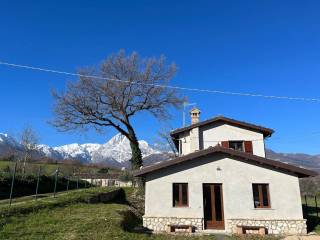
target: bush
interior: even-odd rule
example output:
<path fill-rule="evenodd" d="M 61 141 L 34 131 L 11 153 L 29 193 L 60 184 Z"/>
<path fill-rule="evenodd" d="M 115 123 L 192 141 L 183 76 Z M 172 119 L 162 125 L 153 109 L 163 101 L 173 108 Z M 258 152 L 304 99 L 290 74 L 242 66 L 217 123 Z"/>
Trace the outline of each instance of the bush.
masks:
<path fill-rule="evenodd" d="M 129 181 L 133 181 L 133 176 L 130 172 L 126 171 L 123 171 L 119 177 L 119 180 L 127 182 Z"/>
<path fill-rule="evenodd" d="M 109 172 L 109 168 L 102 168 L 98 170 L 97 173 L 108 173 Z"/>

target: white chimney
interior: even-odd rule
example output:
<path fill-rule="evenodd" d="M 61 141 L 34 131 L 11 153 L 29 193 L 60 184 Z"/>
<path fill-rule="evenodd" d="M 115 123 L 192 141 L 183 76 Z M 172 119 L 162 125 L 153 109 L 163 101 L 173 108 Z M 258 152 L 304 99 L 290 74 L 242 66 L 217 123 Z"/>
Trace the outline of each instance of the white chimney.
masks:
<path fill-rule="evenodd" d="M 195 124 L 199 122 L 200 113 L 201 113 L 199 109 L 197 108 L 193 108 L 190 112 L 191 120 L 191 124 Z"/>

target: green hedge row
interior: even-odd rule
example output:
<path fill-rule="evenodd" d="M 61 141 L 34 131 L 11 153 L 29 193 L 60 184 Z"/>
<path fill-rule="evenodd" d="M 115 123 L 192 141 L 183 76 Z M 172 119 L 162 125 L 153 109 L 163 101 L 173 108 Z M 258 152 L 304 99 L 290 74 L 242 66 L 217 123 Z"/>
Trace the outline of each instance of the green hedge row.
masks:
<path fill-rule="evenodd" d="M 37 177 L 32 175 L 27 176 L 17 175 L 15 179 L 14 187 L 13 192 L 13 197 L 19 197 L 31 195 L 35 194 L 37 181 Z M 40 194 L 46 193 L 50 193 L 54 191 L 55 177 L 53 176 L 41 176 L 40 178 L 38 192 Z M 11 185 L 12 177 L 8 175 L 4 176 L 0 176 L 0 199 L 5 199 L 9 198 Z M 56 191 L 65 191 L 67 188 L 67 184 L 68 180 L 65 178 L 59 177 L 57 181 L 57 186 Z M 75 178 L 69 179 L 69 189 L 77 189 L 77 179 Z M 90 184 L 83 181 L 79 180 L 79 185 L 78 183 L 79 188 L 89 187 Z"/>

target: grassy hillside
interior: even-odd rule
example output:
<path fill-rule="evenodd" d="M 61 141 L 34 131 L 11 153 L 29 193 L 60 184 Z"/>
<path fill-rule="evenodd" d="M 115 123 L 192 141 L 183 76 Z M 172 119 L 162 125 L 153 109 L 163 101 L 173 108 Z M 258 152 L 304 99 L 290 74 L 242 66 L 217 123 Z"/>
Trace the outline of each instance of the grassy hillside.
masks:
<path fill-rule="evenodd" d="M 0 208 L 0 215 L 2 215 L 0 227 L 0 239 L 7 239 L 11 240 L 16 239 L 63 239 L 67 240 L 76 239 L 117 239 L 140 240 L 144 239 L 153 240 L 182 240 L 187 238 L 185 236 L 167 235 L 151 234 L 141 230 L 141 219 L 138 215 L 134 214 L 133 208 L 123 198 L 106 204 L 100 203 L 91 204 L 86 200 L 102 192 L 113 190 L 104 188 L 91 188 L 93 189 L 78 190 L 64 194 L 60 194 L 56 199 L 52 198 L 42 199 L 38 202 L 32 201 L 26 201 L 14 205 L 10 212 L 4 208 Z M 188 239 L 204 239 L 202 240 L 216 239 L 216 236 L 198 236 L 196 237 L 188 237 Z M 133 189 L 126 189 L 126 194 L 133 196 Z M 228 237 L 225 239 L 234 239 L 234 237 Z"/>
<path fill-rule="evenodd" d="M 13 192 L 12 197 L 15 198 L 23 196 L 34 195 L 36 190 L 37 181 L 36 177 L 31 175 L 25 176 L 17 175 L 15 179 L 14 188 Z M 40 176 L 39 181 L 38 194 L 49 193 L 54 192 L 55 180 L 54 176 Z M 11 176 L 0 176 L 0 200 L 9 198 L 12 178 Z M 89 187 L 91 183 L 89 183 L 73 178 L 69 180 L 69 184 L 68 188 L 69 190 L 78 188 L 82 188 Z M 56 192 L 65 191 L 68 183 L 68 179 L 61 177 L 57 178 Z"/>
<path fill-rule="evenodd" d="M 108 176 L 115 175 L 122 176 L 125 172 L 116 169 L 112 169 L 95 166 L 81 165 L 80 164 L 48 163 L 31 162 L 26 164 L 25 174 L 22 173 L 23 166 L 21 162 L 18 162 L 13 194 L 13 197 L 18 197 L 36 194 L 35 192 L 37 181 L 37 176 L 40 166 L 41 168 L 41 174 L 38 193 L 49 193 L 54 191 L 55 173 L 58 168 L 59 170 L 57 186 L 57 191 L 66 191 L 68 179 L 69 179 L 69 189 L 75 189 L 78 181 L 79 189 L 89 184 L 81 180 L 81 176 L 85 175 L 90 177 L 99 174 L 106 174 L 107 170 Z M 0 200 L 3 199 L 9 198 L 12 177 L 15 163 L 12 161 L 8 161 L 0 160 Z"/>
<path fill-rule="evenodd" d="M 37 174 L 37 172 L 39 168 L 39 166 L 41 166 L 41 170 L 44 175 L 50 175 L 59 167 L 60 171 L 65 175 L 69 175 L 73 173 L 73 172 L 78 173 L 89 173 L 94 174 L 98 172 L 102 167 L 92 165 L 78 164 L 70 164 L 61 162 L 53 163 L 47 163 L 31 162 L 26 164 L 26 173 L 30 175 L 31 174 Z M 12 171 L 14 167 L 14 163 L 13 161 L 1 160 L 0 158 L 0 173 L 3 172 L 7 172 L 9 167 Z M 109 168 L 108 174 L 118 173 L 121 171 L 117 169 L 115 169 Z M 19 164 L 17 168 L 21 170 L 23 164 Z"/>
<path fill-rule="evenodd" d="M 16 202 L 14 202 L 10 208 L 7 204 L 1 204 L 5 201 L 0 201 L 0 216 L 4 217 L 8 217 L 35 212 L 42 209 L 52 209 L 58 207 L 65 206 L 70 204 L 79 203 L 85 202 L 86 203 L 91 201 L 89 200 L 100 194 L 114 190 L 116 188 L 104 188 L 96 187 L 96 188 L 73 190 L 66 192 L 57 193 L 55 198 L 51 195 L 45 195 L 37 200 L 33 199 L 34 198 L 26 197 L 18 198 Z"/>

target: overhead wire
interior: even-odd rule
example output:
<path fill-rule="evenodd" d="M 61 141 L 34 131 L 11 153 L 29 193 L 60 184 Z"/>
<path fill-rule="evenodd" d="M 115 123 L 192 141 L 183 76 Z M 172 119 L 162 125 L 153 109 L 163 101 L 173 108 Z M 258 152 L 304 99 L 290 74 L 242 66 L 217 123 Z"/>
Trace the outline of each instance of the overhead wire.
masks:
<path fill-rule="evenodd" d="M 24 65 L 6 62 L 4 61 L 0 61 L 0 65 L 13 67 L 16 68 L 20 68 L 32 70 L 52 73 L 80 77 L 84 77 L 119 82 L 123 82 L 140 85 L 151 86 L 162 88 L 166 88 L 185 91 L 193 91 L 197 92 L 208 93 L 228 95 L 240 96 L 251 97 L 256 97 L 269 99 L 288 100 L 300 101 L 311 102 L 315 102 L 320 103 L 320 98 L 298 97 L 285 96 L 267 95 L 255 93 L 237 92 L 220 90 L 210 89 L 198 88 L 180 87 L 182 86 L 167 85 L 148 83 L 143 83 L 120 79 L 104 77 L 93 75 L 89 75 L 69 72 L 52 69 L 45 68 L 32 66 L 28 65 Z"/>

